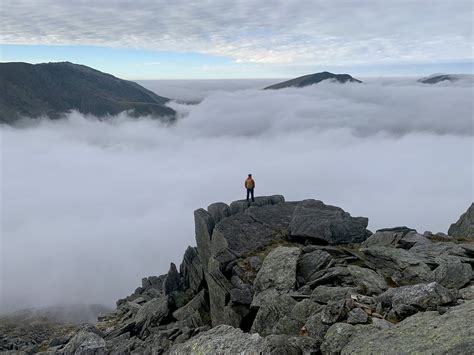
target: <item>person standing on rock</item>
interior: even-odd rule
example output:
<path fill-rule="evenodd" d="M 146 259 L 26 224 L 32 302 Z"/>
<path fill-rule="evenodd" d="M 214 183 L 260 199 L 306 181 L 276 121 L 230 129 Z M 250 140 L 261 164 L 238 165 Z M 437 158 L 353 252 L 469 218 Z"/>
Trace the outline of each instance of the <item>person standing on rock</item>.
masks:
<path fill-rule="evenodd" d="M 249 199 L 250 195 L 253 203 L 254 201 L 254 194 L 255 182 L 252 177 L 252 174 L 248 174 L 248 176 L 246 180 L 245 181 L 244 185 L 247 190 L 247 195 L 246 200 L 249 201 Z"/>

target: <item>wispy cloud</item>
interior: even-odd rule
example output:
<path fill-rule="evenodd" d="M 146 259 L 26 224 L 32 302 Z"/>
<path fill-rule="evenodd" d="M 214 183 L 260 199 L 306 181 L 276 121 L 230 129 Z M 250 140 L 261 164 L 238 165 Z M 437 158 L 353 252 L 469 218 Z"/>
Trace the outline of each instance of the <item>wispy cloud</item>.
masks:
<path fill-rule="evenodd" d="M 196 52 L 229 57 L 240 63 L 299 64 L 349 64 L 404 62 L 418 62 L 472 59 L 472 26 L 473 8 L 471 0 L 446 1 L 442 0 L 424 1 L 401 0 L 392 2 L 369 0 L 358 1 L 344 0 L 329 2 L 325 0 L 267 1 L 248 0 L 238 1 L 205 0 L 195 1 L 153 1 L 142 0 L 126 1 L 68 1 L 42 0 L 32 2 L 28 0 L 3 0 L 0 20 L 2 24 L 0 42 L 15 44 L 80 44 L 187 52 Z"/>

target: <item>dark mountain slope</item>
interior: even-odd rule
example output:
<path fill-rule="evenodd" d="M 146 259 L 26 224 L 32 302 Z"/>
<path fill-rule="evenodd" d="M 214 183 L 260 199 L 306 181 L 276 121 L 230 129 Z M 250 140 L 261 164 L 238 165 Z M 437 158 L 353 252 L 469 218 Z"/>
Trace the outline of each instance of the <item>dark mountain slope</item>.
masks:
<path fill-rule="evenodd" d="M 328 72 L 322 72 L 303 76 L 279 83 L 267 87 L 264 89 L 278 89 L 290 87 L 303 87 L 315 84 L 328 79 L 341 83 L 352 82 L 362 83 L 362 81 L 358 80 L 347 74 L 335 74 Z"/>
<path fill-rule="evenodd" d="M 435 84 L 442 81 L 449 81 L 451 82 L 459 80 L 458 76 L 447 74 L 435 74 L 418 80 L 416 81 L 426 84 Z"/>
<path fill-rule="evenodd" d="M 158 117 L 167 121 L 174 120 L 174 110 L 163 105 L 170 100 L 157 95 L 133 82 L 120 79 L 85 66 L 67 62 L 38 64 L 34 65 L 26 63 L 14 62 L 10 63 L 0 63 L 0 122 L 11 123 L 24 116 L 29 117 L 47 116 L 54 119 L 62 117 L 67 111 L 76 110 L 84 114 L 89 114 L 99 117 L 118 114 L 129 109 L 132 115 L 137 117 L 147 115 Z"/>

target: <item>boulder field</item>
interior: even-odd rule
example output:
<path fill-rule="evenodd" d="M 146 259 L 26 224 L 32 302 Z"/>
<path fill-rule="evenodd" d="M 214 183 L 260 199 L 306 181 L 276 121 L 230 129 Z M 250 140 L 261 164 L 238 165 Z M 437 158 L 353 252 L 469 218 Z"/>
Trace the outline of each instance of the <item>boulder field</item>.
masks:
<path fill-rule="evenodd" d="M 474 285 L 473 280 L 474 242 L 472 206 L 450 230 L 454 235 L 424 233 L 405 227 L 386 228 L 373 233 L 367 230 L 368 218 L 354 217 L 340 208 L 315 200 L 286 202 L 282 195 L 255 198 L 255 202 L 235 201 L 229 205 L 220 202 L 194 212 L 196 247 L 188 247 L 179 266 L 172 263 L 167 274 L 142 278 L 142 285 L 127 297 L 117 301 L 117 308 L 111 313 L 101 316 L 96 326 L 86 325 L 43 348 L 49 354 L 215 354 L 267 354 L 470 353 L 474 347 Z"/>

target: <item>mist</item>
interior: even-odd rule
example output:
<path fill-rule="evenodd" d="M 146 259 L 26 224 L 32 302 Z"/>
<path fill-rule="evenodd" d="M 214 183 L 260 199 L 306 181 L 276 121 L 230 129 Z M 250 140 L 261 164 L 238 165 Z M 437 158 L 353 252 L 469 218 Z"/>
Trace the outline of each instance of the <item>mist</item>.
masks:
<path fill-rule="evenodd" d="M 100 303 L 108 305 L 134 291 L 142 277 L 166 273 L 170 262 L 180 263 L 186 245 L 195 245 L 193 210 L 217 201 L 230 202 L 244 197 L 243 181 L 248 173 L 254 174 L 257 195 L 282 194 L 289 200 L 313 198 L 341 207 L 355 216 L 368 216 L 370 229 L 406 225 L 420 231 L 445 232 L 473 200 L 473 90 L 471 85 L 425 85 L 392 80 L 342 85 L 325 83 L 307 88 L 264 91 L 246 87 L 231 89 L 195 85 L 195 91 L 155 83 L 154 90 L 161 95 L 174 91 L 173 99 L 203 100 L 198 104 L 169 103 L 180 114 L 176 125 L 169 127 L 147 117 L 136 121 L 125 114 L 102 121 L 73 112 L 64 120 L 26 120 L 21 127 L 1 126 L 1 234 L 1 310 L 61 303 Z"/>

